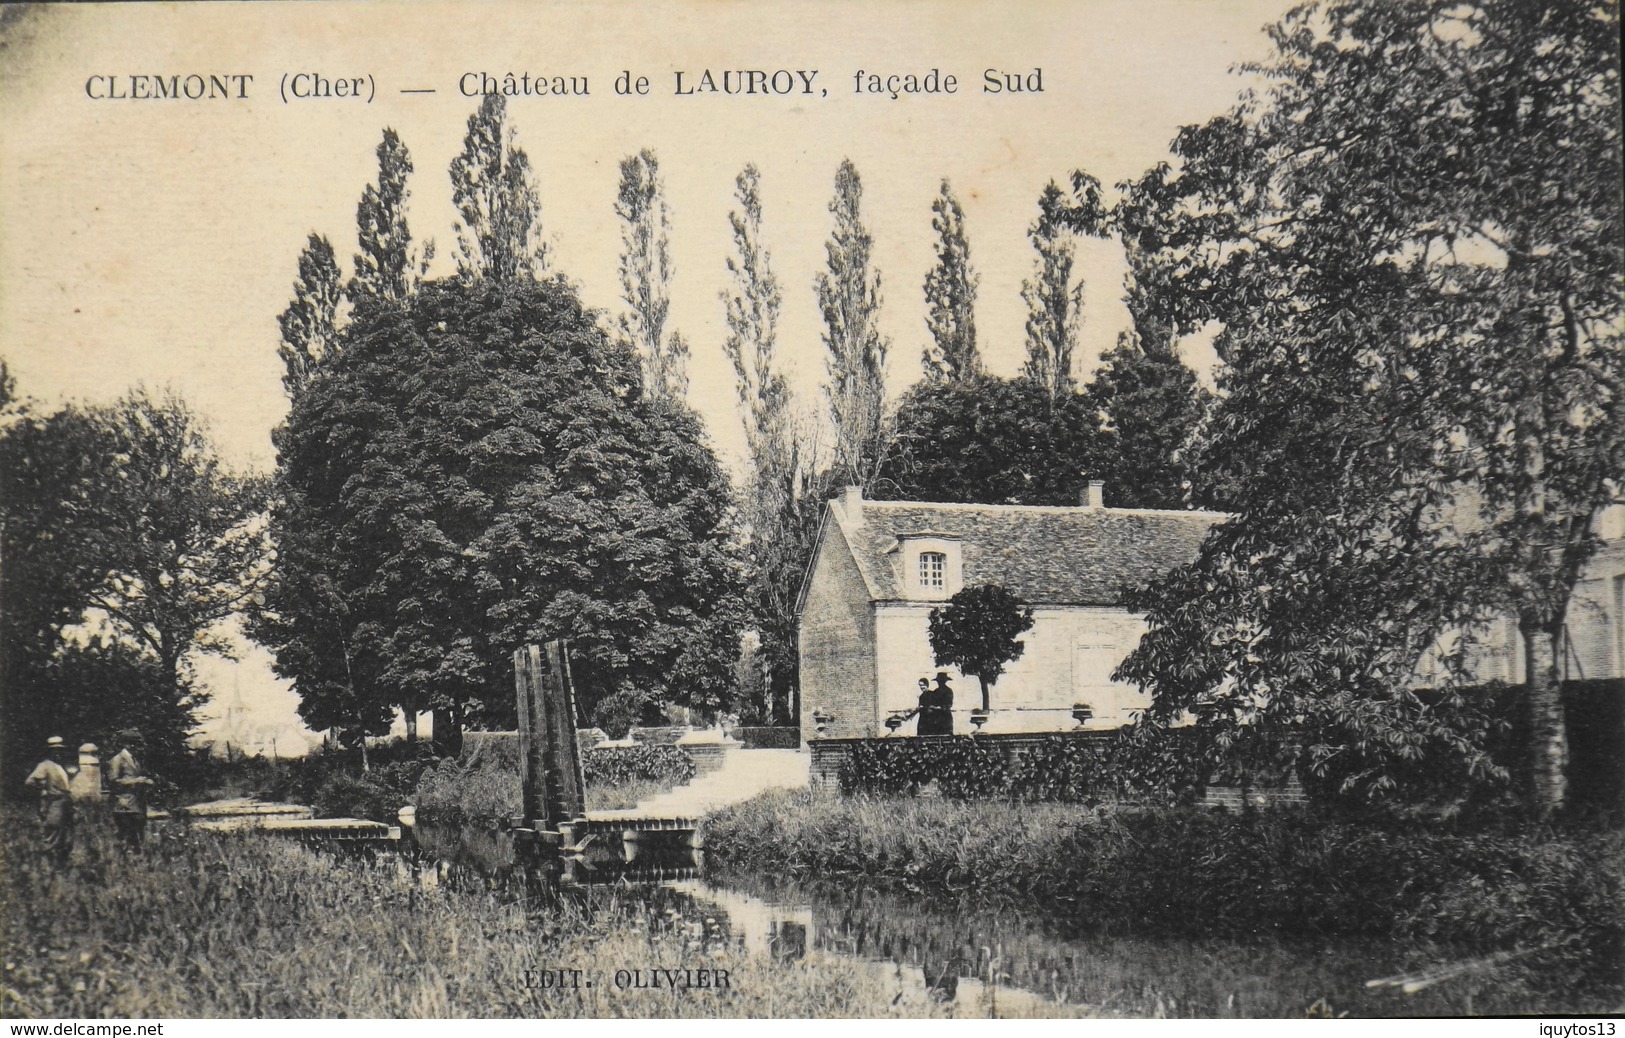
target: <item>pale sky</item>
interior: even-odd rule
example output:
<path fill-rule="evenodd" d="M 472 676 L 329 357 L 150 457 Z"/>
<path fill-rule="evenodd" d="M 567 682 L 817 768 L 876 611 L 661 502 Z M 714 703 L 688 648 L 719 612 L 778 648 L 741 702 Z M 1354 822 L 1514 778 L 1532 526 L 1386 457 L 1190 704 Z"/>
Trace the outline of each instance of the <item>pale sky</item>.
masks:
<path fill-rule="evenodd" d="M 357 198 L 376 172 L 374 150 L 386 125 L 399 131 L 413 158 L 411 229 L 438 242 L 437 274 L 450 273 L 454 242 L 447 170 L 478 100 L 458 92 L 463 73 L 587 76 L 590 97 L 512 97 L 508 111 L 536 170 L 556 266 L 576 282 L 588 304 L 618 312 L 619 225 L 612 210 L 622 156 L 652 147 L 665 175 L 675 267 L 670 321 L 693 349 L 690 396 L 724 458 L 736 467 L 741 441 L 731 371 L 721 351 L 733 178 L 747 161 L 761 168 L 766 240 L 784 297 L 779 350 L 807 409 L 816 408 L 824 361 L 812 283 L 822 264 L 834 170 L 849 156 L 864 179 L 863 211 L 883 283 L 882 329 L 891 339 L 889 382 L 895 395 L 917 379 L 926 335 L 921 283 L 933 260 L 929 205 L 946 176 L 964 205 L 973 264 L 981 275 L 977 329 L 991 370 L 1014 375 L 1023 360 L 1021 281 L 1033 268 L 1026 232 L 1044 183 L 1082 167 L 1110 185 L 1163 160 L 1177 127 L 1224 111 L 1243 84 L 1229 69 L 1268 52 L 1262 26 L 1283 14 L 1292 0 L 1116 0 L 1012 4 L 971 0 L 776 3 L 702 0 L 616 4 L 582 3 L 243 3 L 8 6 L 0 30 L 0 346 L 24 393 L 41 400 L 110 401 L 135 384 L 176 391 L 204 416 L 229 463 L 268 472 L 275 462 L 268 433 L 285 414 L 275 317 L 288 303 L 298 253 L 311 230 L 330 237 L 348 274 Z M 248 100 L 91 100 L 88 78 L 186 74 L 253 75 Z M 1091 243 L 1084 248 L 1084 369 L 1126 326 L 1117 246 Z M 694 83 L 705 70 L 817 71 L 814 96 L 674 96 L 675 72 Z M 959 79 L 955 96 L 857 96 L 854 72 L 923 75 L 934 68 Z M 280 100 L 281 80 L 299 73 L 368 78 L 372 99 Z M 983 94 L 983 71 L 1042 72 L 1042 93 Z M 648 97 L 617 97 L 613 82 L 623 69 L 650 79 Z"/>

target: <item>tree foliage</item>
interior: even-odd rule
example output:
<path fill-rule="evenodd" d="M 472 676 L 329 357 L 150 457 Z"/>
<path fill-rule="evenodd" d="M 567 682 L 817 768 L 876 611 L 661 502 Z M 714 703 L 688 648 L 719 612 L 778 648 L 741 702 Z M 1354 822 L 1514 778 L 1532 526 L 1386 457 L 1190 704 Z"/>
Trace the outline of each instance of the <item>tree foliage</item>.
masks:
<path fill-rule="evenodd" d="M 1022 297 L 1027 307 L 1025 377 L 1046 389 L 1057 400 L 1075 389 L 1073 357 L 1082 323 L 1083 283 L 1074 273 L 1077 234 L 1104 235 L 1107 217 L 1098 182 L 1086 173 L 1074 172 L 1071 195 L 1065 194 L 1053 180 L 1045 186 L 1039 201 L 1040 214 L 1027 232 L 1036 253 L 1033 277 L 1023 280 Z"/>
<path fill-rule="evenodd" d="M 897 499 L 1041 505 L 1076 505 L 1089 478 L 1102 478 L 1115 463 L 1099 435 L 1096 408 L 1085 395 L 1070 393 L 1052 400 L 1047 389 L 1027 379 L 1003 379 L 984 375 L 949 382 L 921 381 L 900 402 L 894 421 L 894 440 L 882 470 L 881 486 Z"/>
<path fill-rule="evenodd" d="M 503 282 L 523 277 L 539 278 L 548 274 L 549 252 L 541 222 L 541 205 L 526 152 L 518 146 L 513 128 L 508 120 L 504 95 L 485 94 L 479 109 L 469 117 L 463 149 L 451 164 L 452 200 L 459 216 L 455 226 L 458 236 L 457 270 L 464 279 L 487 279 Z"/>
<path fill-rule="evenodd" d="M 752 611 L 761 634 L 760 656 L 765 673 L 767 701 L 759 706 L 765 718 L 794 721 L 793 691 L 797 686 L 799 664 L 796 601 L 815 538 L 821 497 L 816 491 L 816 461 L 812 447 L 796 421 L 788 384 L 776 360 L 777 329 L 782 297 L 763 238 L 759 172 L 748 164 L 735 180 L 737 207 L 729 215 L 734 254 L 725 261 L 734 285 L 722 293 L 729 333 L 723 347 L 733 367 L 751 468 L 743 494 L 742 513 L 750 545 Z"/>
<path fill-rule="evenodd" d="M 354 275 L 346 285 L 346 295 L 354 306 L 368 299 L 396 303 L 405 299 L 433 259 L 434 247 L 431 240 L 420 252 L 414 250 L 406 213 L 409 192 L 407 181 L 414 169 L 408 150 L 394 129 L 386 128 L 376 151 L 378 166 L 377 182 L 366 187 L 357 208 L 358 250 L 354 258 Z"/>
<path fill-rule="evenodd" d="M 880 466 L 885 444 L 885 365 L 889 343 L 879 330 L 880 276 L 871 261 L 873 241 L 861 218 L 862 180 L 850 159 L 842 161 L 835 180 L 835 194 L 828 208 L 834 217 L 834 228 L 825 246 L 827 270 L 818 274 L 815 285 L 825 327 L 822 338 L 827 350 L 828 384 L 824 387 L 834 427 L 834 474 L 841 483 L 871 488 Z"/>
<path fill-rule="evenodd" d="M 964 588 L 954 594 L 944 607 L 932 609 L 929 618 L 929 638 L 937 664 L 955 666 L 963 673 L 977 677 L 980 683 L 982 710 L 988 710 L 990 689 L 1002 674 L 1005 665 L 1021 657 L 1025 647 L 1019 636 L 1034 626 L 1032 608 L 1024 607 L 1009 590 L 998 584 L 985 583 Z"/>
<path fill-rule="evenodd" d="M 1060 190 L 1053 181 L 1046 186 L 1040 200 L 1041 213 L 1027 232 L 1036 253 L 1034 274 L 1022 283 L 1022 298 L 1027 307 L 1025 377 L 1046 390 L 1055 399 L 1075 390 L 1072 359 L 1082 322 L 1083 283 L 1073 279 L 1075 244 L 1069 232 L 1050 216 L 1060 199 Z"/>
<path fill-rule="evenodd" d="M 342 278 L 331 243 L 325 237 L 312 233 L 298 259 L 298 272 L 294 285 L 294 298 L 278 319 L 281 341 L 278 352 L 284 363 L 283 385 L 290 397 L 295 397 L 337 345 L 338 310 L 342 295 L 341 284 Z"/>
<path fill-rule="evenodd" d="M 259 591 L 270 564 L 270 548 L 260 518 L 265 499 L 261 481 L 233 476 L 223 468 L 195 416 L 177 399 L 156 400 L 137 392 L 111 405 L 67 408 L 45 415 L 26 407 L 10 417 L 0 435 L 0 531 L 4 537 L 0 613 L 5 665 L 7 760 L 20 765 L 50 733 L 73 739 L 102 738 L 124 726 L 142 730 L 165 767 L 179 762 L 203 695 L 193 684 L 188 662 L 194 653 L 228 651 L 221 629 Z"/>
<path fill-rule="evenodd" d="M 1106 463 L 1091 473 L 1105 480 L 1106 504 L 1115 507 L 1178 509 L 1187 503 L 1188 466 L 1184 459 L 1185 448 L 1193 443 L 1205 413 L 1209 395 L 1198 383 L 1195 374 L 1174 354 L 1143 349 L 1135 337 L 1124 334 L 1114 349 L 1106 353 L 1086 391 L 1090 402 L 1102 418 L 1101 455 Z"/>
<path fill-rule="evenodd" d="M 972 378 L 982 373 L 982 361 L 978 351 L 974 313 L 975 300 L 980 279 L 971 266 L 968 241 L 965 234 L 963 209 L 944 178 L 938 196 L 932 203 L 932 227 L 937 237 L 935 248 L 936 262 L 925 278 L 924 291 L 927 307 L 927 324 L 933 343 L 924 351 L 923 362 L 927 379 L 933 381 L 954 381 Z"/>
<path fill-rule="evenodd" d="M 1189 709 L 1240 743 L 1290 731 L 1310 732 L 1310 763 L 1323 768 L 1347 746 L 1413 760 L 1428 740 L 1449 745 L 1464 768 L 1484 768 L 1482 749 L 1449 723 L 1450 695 L 1430 704 L 1410 692 L 1421 655 L 1437 654 L 1449 687 L 1478 621 L 1502 609 L 1518 617 L 1527 651 L 1538 809 L 1549 812 L 1562 798 L 1563 725 L 1554 686 L 1555 644 L 1579 569 L 1596 545 L 1592 522 L 1621 482 L 1621 219 L 1617 8 L 1531 5 L 1501 0 L 1404 4 L 1352 0 L 1300 7 L 1272 30 L 1276 55 L 1259 70 L 1270 85 L 1206 125 L 1183 128 L 1174 144 L 1179 166 L 1161 166 L 1132 186 L 1137 281 L 1181 332 L 1215 321 L 1224 370 L 1194 466 L 1237 517 L 1214 532 L 1197 561 L 1138 599 L 1152 630 L 1120 673 L 1154 688 L 1162 717 Z M 1355 777 L 1375 796 L 1392 786 L 1376 766 Z M 1440 636 L 1465 631 L 1452 652 L 1438 651 Z"/>
<path fill-rule="evenodd" d="M 272 596 L 269 625 L 281 672 L 294 680 L 308 717 L 353 715 L 349 723 L 364 727 L 377 704 L 406 704 L 440 710 L 453 723 L 513 725 L 511 651 L 523 643 L 569 637 L 584 717 L 611 697 L 636 700 L 648 715 L 667 702 L 713 709 L 730 705 L 740 626 L 740 566 L 732 551 L 727 485 L 690 411 L 646 398 L 631 351 L 608 340 L 562 279 L 424 283 L 407 305 L 359 312 L 332 371 L 298 399 L 280 436 L 277 535 L 287 552 L 318 552 L 317 565 L 335 564 L 330 583 L 301 581 L 291 599 Z M 319 625 L 300 612 L 314 596 L 324 621 Z"/>
<path fill-rule="evenodd" d="M 644 385 L 651 396 L 682 401 L 687 389 L 687 348 L 680 334 L 666 335 L 672 265 L 670 257 L 668 212 L 657 157 L 650 149 L 621 160 L 621 177 L 615 211 L 621 224 L 620 282 L 628 309 L 620 318 L 621 333 L 641 359 Z"/>

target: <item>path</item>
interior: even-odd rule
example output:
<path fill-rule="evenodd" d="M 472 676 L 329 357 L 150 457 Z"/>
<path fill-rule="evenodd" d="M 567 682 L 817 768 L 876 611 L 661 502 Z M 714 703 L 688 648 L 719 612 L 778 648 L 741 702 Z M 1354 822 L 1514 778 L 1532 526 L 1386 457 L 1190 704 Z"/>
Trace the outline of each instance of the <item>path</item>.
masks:
<path fill-rule="evenodd" d="M 773 749 L 735 749 L 728 752 L 721 767 L 686 784 L 640 802 L 630 809 L 587 811 L 589 821 L 632 819 L 698 819 L 707 814 L 744 801 L 772 788 L 806 788 L 809 783 L 809 755 L 797 750 Z"/>

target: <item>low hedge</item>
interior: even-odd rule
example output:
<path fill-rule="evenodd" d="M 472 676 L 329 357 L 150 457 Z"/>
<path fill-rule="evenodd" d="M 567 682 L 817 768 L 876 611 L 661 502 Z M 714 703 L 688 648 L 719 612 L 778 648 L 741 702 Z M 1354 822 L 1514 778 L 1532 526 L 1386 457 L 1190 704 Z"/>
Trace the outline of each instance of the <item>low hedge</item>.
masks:
<path fill-rule="evenodd" d="M 990 800 L 1076 802 L 1123 800 L 1167 804 L 1192 800 L 1200 791 L 1205 770 L 1197 731 L 1190 729 L 1155 731 L 1127 728 L 1088 740 L 1053 735 L 1036 742 L 1009 747 L 994 739 L 971 737 L 879 740 L 856 743 L 838 775 L 844 792 L 887 796 L 913 795 L 934 782 L 941 795 L 958 800 Z"/>
<path fill-rule="evenodd" d="M 742 743 L 746 749 L 799 749 L 801 745 L 801 733 L 799 728 L 791 726 L 740 726 L 728 730 L 727 734 Z"/>
<path fill-rule="evenodd" d="M 691 755 L 679 747 L 670 745 L 640 745 L 632 747 L 597 747 L 583 754 L 584 779 L 588 785 L 620 785 L 635 781 L 664 783 L 675 786 L 690 781 L 697 771 Z"/>

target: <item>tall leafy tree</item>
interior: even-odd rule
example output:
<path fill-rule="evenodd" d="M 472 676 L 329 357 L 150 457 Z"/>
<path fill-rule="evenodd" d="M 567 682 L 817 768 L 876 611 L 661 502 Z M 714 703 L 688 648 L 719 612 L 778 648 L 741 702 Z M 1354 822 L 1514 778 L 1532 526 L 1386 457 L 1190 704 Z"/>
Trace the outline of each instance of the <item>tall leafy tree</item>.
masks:
<path fill-rule="evenodd" d="M 408 150 L 394 129 L 386 128 L 376 151 L 378 166 L 377 182 L 366 187 L 357 208 L 358 250 L 354 258 L 355 273 L 346 286 L 346 294 L 353 305 L 367 299 L 396 303 L 404 300 L 416 280 L 425 272 L 434 252 L 432 240 L 419 253 L 414 250 L 406 212 L 409 191 L 407 180 L 414 170 Z"/>
<path fill-rule="evenodd" d="M 794 721 L 798 666 L 796 600 L 812 547 L 820 499 L 814 491 L 815 458 L 795 419 L 789 385 L 776 360 L 778 322 L 782 297 L 763 238 L 759 172 L 748 164 L 735 180 L 736 207 L 728 214 L 734 250 L 726 263 L 733 284 L 721 294 L 728 330 L 723 349 L 733 367 L 751 468 L 743 494 L 743 513 L 751 545 L 753 613 L 760 628 L 760 650 L 769 700 L 762 711 L 784 721 Z"/>
<path fill-rule="evenodd" d="M 458 270 L 463 279 L 486 279 L 503 282 L 519 278 L 542 278 L 549 270 L 549 253 L 541 222 L 541 205 L 526 152 L 518 146 L 502 94 L 486 94 L 477 112 L 469 117 L 463 149 L 451 164 L 452 199 L 457 212 Z"/>
<path fill-rule="evenodd" d="M 270 543 L 262 524 L 266 487 L 263 479 L 238 477 L 225 470 L 196 416 L 176 397 L 156 401 L 138 392 L 107 408 L 91 409 L 92 418 L 102 429 L 107 453 L 103 478 L 109 489 L 102 507 L 131 517 L 99 540 L 100 561 L 106 568 L 84 604 L 120 636 L 153 658 L 165 687 L 179 687 L 184 658 L 193 651 L 220 651 L 226 646 L 214 637 L 218 625 L 238 615 L 260 590 L 271 564 Z"/>
<path fill-rule="evenodd" d="M 193 683 L 188 663 L 195 653 L 228 651 L 221 629 L 259 591 L 271 560 L 262 522 L 263 486 L 224 471 L 196 418 L 176 399 L 154 400 L 137 392 L 112 405 L 15 414 L 0 433 L 0 519 L 4 564 L 0 582 L 0 634 L 5 639 L 7 760 L 24 741 L 28 750 L 48 733 L 88 739 L 125 726 L 143 729 L 167 765 L 179 761 L 203 696 Z"/>
<path fill-rule="evenodd" d="M 556 279 L 424 283 L 405 306 L 358 311 L 333 370 L 296 401 L 280 440 L 281 483 L 303 503 L 290 521 L 315 516 L 308 533 L 331 542 L 342 565 L 334 577 L 339 635 L 294 627 L 289 643 L 275 643 L 280 664 L 302 691 L 345 693 L 330 662 L 300 673 L 301 658 L 333 659 L 322 639 L 341 638 L 358 704 L 409 701 L 430 705 L 449 726 L 513 724 L 509 653 L 524 642 L 570 637 L 583 713 L 633 702 L 646 717 L 667 702 L 714 709 L 732 705 L 732 668 L 739 644 L 741 567 L 734 553 L 726 482 L 691 412 L 646 399 L 632 352 L 608 340 L 571 290 Z"/>
<path fill-rule="evenodd" d="M 1089 478 L 1109 478 L 1117 459 L 1098 430 L 1097 408 L 1085 395 L 1073 393 L 1052 400 L 1047 389 L 1027 379 L 1002 379 L 983 375 L 948 382 L 922 381 L 905 394 L 896 412 L 894 440 L 881 473 L 881 489 L 899 499 L 1040 505 L 1077 505 Z"/>
<path fill-rule="evenodd" d="M 325 237 L 312 233 L 298 259 L 298 272 L 294 285 L 294 299 L 278 318 L 281 340 L 278 352 L 284 363 L 283 385 L 290 398 L 296 396 L 336 346 L 342 277 L 330 242 Z"/>
<path fill-rule="evenodd" d="M 1055 217 L 1062 200 L 1062 190 L 1051 180 L 1040 197 L 1040 215 L 1027 231 L 1036 253 L 1034 275 L 1023 281 L 1022 297 L 1028 311 L 1026 322 L 1026 358 L 1022 374 L 1058 399 L 1076 389 L 1072 360 L 1082 322 L 1083 282 L 1074 278 L 1075 240 L 1071 232 Z"/>
<path fill-rule="evenodd" d="M 1115 348 L 1102 356 L 1102 365 L 1088 386 L 1088 398 L 1103 420 L 1101 439 L 1106 463 L 1093 473 L 1106 481 L 1107 504 L 1117 507 L 1176 509 L 1184 506 L 1189 496 L 1185 452 L 1200 428 L 1209 394 L 1199 385 L 1195 375 L 1177 356 L 1166 349 L 1147 349 L 1135 334 L 1122 334 Z"/>
<path fill-rule="evenodd" d="M 932 203 L 932 227 L 937 237 L 935 245 L 936 262 L 925 278 L 924 289 L 927 306 L 927 324 L 933 343 L 924 351 L 923 360 L 927 380 L 952 381 L 972 378 L 982 373 L 982 363 L 977 344 L 974 309 L 979 277 L 971 267 L 968 241 L 965 234 L 963 209 L 944 178 L 938 196 Z"/>
<path fill-rule="evenodd" d="M 1085 186 L 1063 210 L 1063 219 L 1083 230 L 1109 230 L 1117 234 L 1125 252 L 1124 298 L 1131 317 L 1131 327 L 1120 334 L 1115 348 L 1105 354 L 1089 386 L 1089 395 L 1099 409 L 1115 459 L 1106 472 L 1108 502 L 1119 506 L 1178 508 L 1184 504 L 1213 505 L 1202 473 L 1193 473 L 1190 462 L 1211 398 L 1179 356 L 1177 327 L 1169 308 L 1174 304 L 1157 264 L 1167 259 L 1157 249 L 1154 235 L 1147 237 L 1145 200 L 1131 190 L 1108 212 L 1088 200 L 1088 175 L 1074 173 L 1074 184 Z"/>
<path fill-rule="evenodd" d="M 880 468 L 886 439 L 884 373 L 888 343 L 879 331 L 880 275 L 871 262 L 873 241 L 861 218 L 862 183 L 854 164 L 844 159 L 835 178 L 835 194 L 828 208 L 834 217 L 834 229 L 825 247 L 827 270 L 818 274 L 815 285 L 825 327 L 822 337 L 827 350 L 828 383 L 825 390 L 834 427 L 834 474 L 839 481 L 870 488 Z"/>
<path fill-rule="evenodd" d="M 1159 167 L 1134 185 L 1147 286 L 1182 331 L 1216 321 L 1224 369 L 1197 463 L 1238 516 L 1214 533 L 1194 566 L 1171 576 L 1142 600 L 1151 629 L 1123 673 L 1154 688 L 1161 713 L 1189 709 L 1243 741 L 1277 726 L 1317 732 L 1310 759 L 1318 768 L 1357 745 L 1373 765 L 1355 778 L 1376 796 L 1392 787 L 1380 757 L 1416 758 L 1427 745 L 1444 746 L 1468 768 L 1482 767 L 1482 754 L 1449 726 L 1445 711 L 1411 692 L 1417 660 L 1446 634 L 1501 610 L 1516 615 L 1525 646 L 1535 809 L 1547 814 L 1563 801 L 1564 726 L 1556 686 L 1556 647 L 1579 568 L 1595 549 L 1594 516 L 1616 494 L 1622 474 L 1620 117 L 1617 8 L 1483 2 L 1394 4 L 1353 0 L 1300 7 L 1272 30 L 1276 55 L 1260 69 L 1271 85 L 1205 125 L 1184 128 L 1174 143 L 1179 167 Z"/>
<path fill-rule="evenodd" d="M 621 177 L 615 212 L 621 223 L 620 282 L 628 309 L 620 318 L 621 333 L 639 355 L 648 393 L 661 399 L 681 400 L 687 391 L 687 345 L 676 332 L 668 337 L 665 330 L 669 310 L 672 267 L 670 256 L 668 212 L 657 157 L 650 149 L 621 160 Z"/>

